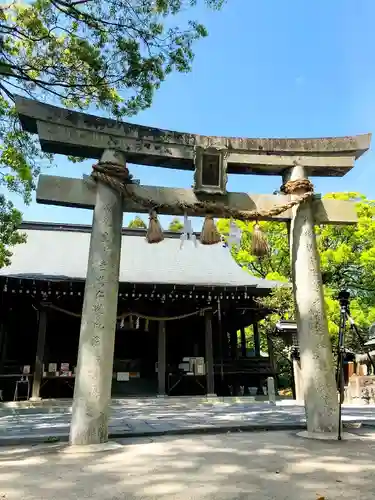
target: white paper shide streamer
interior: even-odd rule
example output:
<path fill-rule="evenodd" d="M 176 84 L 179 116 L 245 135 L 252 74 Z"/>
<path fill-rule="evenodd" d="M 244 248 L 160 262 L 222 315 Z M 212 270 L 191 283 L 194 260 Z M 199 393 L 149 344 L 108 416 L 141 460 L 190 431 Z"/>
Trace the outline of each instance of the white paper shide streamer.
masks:
<path fill-rule="evenodd" d="M 196 236 L 193 231 L 192 226 L 191 220 L 188 217 L 186 213 L 184 215 L 184 222 L 182 235 L 180 237 L 181 245 L 180 243 L 180 248 L 182 248 L 185 242 L 188 241 L 192 241 L 195 246 L 197 246 L 197 241 Z"/>
<path fill-rule="evenodd" d="M 237 226 L 233 220 L 231 218 L 229 229 L 229 234 L 227 240 L 227 244 L 230 250 L 232 250 L 233 246 L 240 246 L 241 243 L 242 233 L 241 229 Z"/>

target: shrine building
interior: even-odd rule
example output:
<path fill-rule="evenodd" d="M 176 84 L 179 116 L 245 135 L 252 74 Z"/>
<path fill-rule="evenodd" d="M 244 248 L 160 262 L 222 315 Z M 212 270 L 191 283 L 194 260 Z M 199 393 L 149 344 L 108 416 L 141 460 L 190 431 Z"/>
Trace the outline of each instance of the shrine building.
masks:
<path fill-rule="evenodd" d="M 123 229 L 118 308 L 113 367 L 112 396 L 235 395 L 254 395 L 261 392 L 267 377 L 276 375 L 270 347 L 269 354 L 261 353 L 258 324 L 269 312 L 260 306 L 255 299 L 268 294 L 281 283 L 255 278 L 237 264 L 224 244 L 208 245 L 186 241 L 181 246 L 180 233 L 164 232 L 165 240 L 153 246 L 146 242 L 144 229 Z M 83 225 L 24 222 L 20 229 L 27 234 L 27 243 L 15 246 L 11 265 L 0 270 L 0 388 L 3 400 L 72 397 L 74 385 L 91 228 Z M 245 329 L 252 326 L 253 339 L 246 338 Z"/>

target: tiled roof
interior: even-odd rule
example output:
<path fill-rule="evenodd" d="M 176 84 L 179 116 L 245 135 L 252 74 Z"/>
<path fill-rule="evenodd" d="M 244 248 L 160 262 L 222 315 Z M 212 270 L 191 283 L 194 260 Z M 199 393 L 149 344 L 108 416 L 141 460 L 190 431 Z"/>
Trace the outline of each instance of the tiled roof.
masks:
<path fill-rule="evenodd" d="M 206 246 L 198 242 L 196 248 L 192 242 L 187 242 L 180 248 L 179 234 L 165 233 L 165 240 L 157 244 L 146 243 L 144 231 L 127 229 L 123 231 L 120 271 L 120 282 L 139 284 L 159 284 L 231 287 L 253 287 L 264 293 L 282 283 L 264 280 L 252 276 L 236 264 L 228 249 L 221 244 Z M 18 245 L 13 250 L 11 266 L 0 269 L 0 276 L 26 279 L 55 280 L 84 280 L 86 276 L 91 227 L 87 226 L 48 224 L 39 223 L 24 223 L 22 229 L 27 235 L 27 243 Z"/>

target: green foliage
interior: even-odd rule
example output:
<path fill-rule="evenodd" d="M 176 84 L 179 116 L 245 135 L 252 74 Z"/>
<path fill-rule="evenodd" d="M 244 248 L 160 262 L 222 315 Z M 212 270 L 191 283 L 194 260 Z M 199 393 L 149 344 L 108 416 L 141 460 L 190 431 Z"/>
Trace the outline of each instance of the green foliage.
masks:
<path fill-rule="evenodd" d="M 2 74 L 7 77 L 5 87 L 32 93 L 37 90 L 52 94 L 66 106 L 85 109 L 92 103 L 115 116 L 133 115 L 151 105 L 154 92 L 172 71 L 185 72 L 190 71 L 193 58 L 192 43 L 208 34 L 203 25 L 191 20 L 184 27 L 179 19 L 173 27 L 173 17 L 199 2 L 188 0 L 105 0 L 35 0 L 30 2 L 12 3 L 1 7 L 0 35 L 3 41 L 0 56 Z M 222 0 L 201 0 L 212 8 L 219 8 L 223 4 Z"/>
<path fill-rule="evenodd" d="M 177 232 L 181 232 L 184 226 L 182 222 L 179 218 L 175 217 L 177 218 L 173 218 L 169 225 L 168 230 L 170 231 Z"/>
<path fill-rule="evenodd" d="M 13 106 L 10 101 L 0 95 L 0 189 L 4 188 L 11 192 L 19 193 L 27 204 L 31 201 L 31 194 L 35 186 L 35 181 L 43 161 L 43 156 L 35 139 L 30 135 L 22 131 Z M 12 253 L 10 249 L 14 245 L 25 242 L 25 236 L 17 231 L 18 227 L 22 220 L 21 213 L 14 208 L 13 204 L 5 199 L 4 195 L 0 195 L 0 268 L 9 264 Z M 44 154 L 45 159 L 49 157 Z"/>
<path fill-rule="evenodd" d="M 9 265 L 12 254 L 9 248 L 15 245 L 26 241 L 25 235 L 16 230 L 21 222 L 21 213 L 15 209 L 12 203 L 6 200 L 4 196 L 0 194 L 0 268 L 6 265 Z"/>
<path fill-rule="evenodd" d="M 184 23 L 179 14 L 199 3 L 218 10 L 223 4 L 222 0 L 22 0 L 18 2 L 2 3 L 0 10 L 0 186 L 22 195 L 26 203 L 30 202 L 36 179 L 41 167 L 51 165 L 52 157 L 41 152 L 37 140 L 22 131 L 13 104 L 14 93 L 53 102 L 73 109 L 84 110 L 94 106 L 106 114 L 116 118 L 134 115 L 150 106 L 156 89 L 172 71 L 184 73 L 190 71 L 193 58 L 193 43 L 208 35 L 205 27 L 192 19 Z M 2 213 L 12 218 L 13 209 L 3 203 Z M 0 255 L 0 262 L 5 262 L 5 257 Z M 0 220 L 2 227 L 8 223 Z"/>
<path fill-rule="evenodd" d="M 255 347 L 254 342 L 254 337 L 253 328 L 250 324 L 250 326 L 245 327 L 246 346 L 248 350 L 254 350 Z M 267 336 L 262 334 L 262 332 L 259 333 L 261 333 L 260 338 L 260 348 L 261 352 L 268 352 Z M 241 338 L 241 332 L 242 331 L 238 330 L 237 335 L 238 340 L 238 344 L 240 344 Z"/>
<path fill-rule="evenodd" d="M 253 222 L 248 222 L 236 221 L 237 226 L 242 230 L 242 238 L 240 248 L 233 248 L 233 256 L 239 265 L 250 272 L 252 275 L 266 279 L 274 280 L 287 281 L 290 277 L 289 253 L 287 227 L 285 223 L 267 222 L 260 222 L 261 228 L 266 234 L 272 253 L 265 258 L 259 259 L 251 254 L 251 240 L 254 224 Z M 224 235 L 228 234 L 229 230 L 229 220 L 223 219 L 219 219 L 217 226 L 219 231 Z"/>
<path fill-rule="evenodd" d="M 333 343 L 337 341 L 339 314 L 339 305 L 336 298 L 339 291 L 345 289 L 351 292 L 350 310 L 351 316 L 362 331 L 366 333 L 370 324 L 375 322 L 375 202 L 358 193 L 331 193 L 324 197 L 356 202 L 358 225 L 322 225 L 315 228 L 320 256 L 329 330 Z M 233 255 L 238 264 L 255 276 L 267 279 L 286 281 L 290 281 L 290 263 L 287 228 L 286 223 L 262 222 L 261 227 L 267 234 L 270 246 L 270 254 L 259 260 L 250 254 L 253 223 L 235 222 L 244 231 L 240 248 L 233 249 Z M 262 322 L 262 330 L 263 334 L 272 330 L 278 318 L 293 319 L 294 311 L 291 290 L 279 289 L 270 296 L 262 300 L 262 305 L 269 307 L 276 312 Z M 229 220 L 219 220 L 218 227 L 223 234 L 228 234 Z M 350 334 L 346 337 L 348 347 L 359 348 L 356 338 Z"/>
<path fill-rule="evenodd" d="M 130 228 L 139 228 L 146 229 L 147 227 L 145 223 L 141 217 L 137 216 L 132 220 L 130 221 L 127 227 Z"/>

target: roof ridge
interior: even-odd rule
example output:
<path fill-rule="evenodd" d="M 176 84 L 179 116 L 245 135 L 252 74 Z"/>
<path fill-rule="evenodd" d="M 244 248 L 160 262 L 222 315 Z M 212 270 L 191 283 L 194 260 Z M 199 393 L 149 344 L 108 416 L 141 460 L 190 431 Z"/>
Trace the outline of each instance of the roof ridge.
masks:
<path fill-rule="evenodd" d="M 20 228 L 22 230 L 54 231 L 63 232 L 65 231 L 70 232 L 74 232 L 91 233 L 92 225 L 85 224 L 52 222 L 32 221 L 25 221 L 21 223 Z M 140 228 L 134 228 L 122 227 L 122 235 L 135 236 L 140 236 L 144 237 L 146 233 L 146 229 Z M 163 233 L 166 238 L 174 239 L 179 239 L 182 233 L 168 230 L 163 230 Z M 195 235 L 199 236 L 201 232 L 194 232 Z"/>

